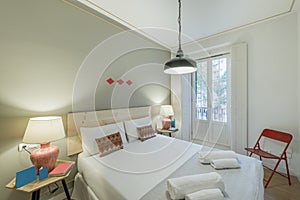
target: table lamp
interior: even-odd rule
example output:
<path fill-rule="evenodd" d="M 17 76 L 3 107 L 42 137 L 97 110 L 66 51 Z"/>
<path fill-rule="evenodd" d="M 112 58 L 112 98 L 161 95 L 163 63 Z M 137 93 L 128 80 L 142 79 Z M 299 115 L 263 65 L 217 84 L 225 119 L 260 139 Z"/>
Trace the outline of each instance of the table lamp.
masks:
<path fill-rule="evenodd" d="M 170 116 L 173 116 L 174 114 L 173 109 L 171 105 L 162 105 L 160 109 L 160 115 L 164 116 L 163 120 L 162 121 L 162 125 L 164 130 L 168 130 L 170 128 L 171 122 Z"/>
<path fill-rule="evenodd" d="M 30 118 L 23 138 L 23 142 L 26 143 L 36 144 L 36 143 L 40 144 L 40 148 L 33 151 L 30 156 L 31 162 L 36 166 L 37 174 L 38 174 L 40 167 L 47 167 L 49 172 L 54 169 L 59 152 L 59 148 L 56 146 L 50 146 L 50 142 L 55 141 L 61 139 L 65 137 L 65 133 L 61 117 L 57 116 L 52 116 L 50 117 L 42 117 Z"/>

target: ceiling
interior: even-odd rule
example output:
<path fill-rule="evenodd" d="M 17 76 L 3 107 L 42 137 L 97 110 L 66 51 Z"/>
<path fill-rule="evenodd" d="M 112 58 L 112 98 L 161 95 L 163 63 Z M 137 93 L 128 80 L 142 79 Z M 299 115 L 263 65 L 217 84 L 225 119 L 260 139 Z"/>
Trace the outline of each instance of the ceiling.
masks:
<path fill-rule="evenodd" d="M 291 11 L 296 0 L 182 0 L 182 41 L 185 43 L 204 38 L 233 29 L 248 25 L 285 14 Z M 74 0 L 95 10 L 131 29 L 133 29 L 170 49 L 175 48 L 178 44 L 178 25 L 177 21 L 178 13 L 178 0 L 128 0 L 124 1 L 116 0 Z"/>

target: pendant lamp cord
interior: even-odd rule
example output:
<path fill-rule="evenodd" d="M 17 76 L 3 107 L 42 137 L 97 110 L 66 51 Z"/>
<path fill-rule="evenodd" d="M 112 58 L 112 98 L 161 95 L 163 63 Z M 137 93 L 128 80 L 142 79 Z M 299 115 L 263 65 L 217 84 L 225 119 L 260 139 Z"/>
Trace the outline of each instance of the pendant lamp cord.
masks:
<path fill-rule="evenodd" d="M 176 57 L 183 57 L 183 52 L 181 48 L 181 0 L 178 0 L 179 6 L 179 10 L 178 21 L 179 35 L 178 34 L 179 47 L 177 52 Z"/>

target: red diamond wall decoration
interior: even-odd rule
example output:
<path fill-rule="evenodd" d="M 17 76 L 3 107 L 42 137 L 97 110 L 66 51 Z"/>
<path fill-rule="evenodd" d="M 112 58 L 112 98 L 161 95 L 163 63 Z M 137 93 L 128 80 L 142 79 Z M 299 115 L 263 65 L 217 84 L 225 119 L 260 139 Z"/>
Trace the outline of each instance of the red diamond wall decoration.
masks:
<path fill-rule="evenodd" d="M 125 82 L 130 86 L 132 83 L 132 82 L 133 81 L 129 80 Z"/>
<path fill-rule="evenodd" d="M 106 80 L 107 83 L 111 85 L 112 83 L 113 85 L 114 81 L 112 78 L 110 78 Z"/>
<path fill-rule="evenodd" d="M 120 78 L 117 82 L 121 85 L 125 82 L 121 79 Z"/>

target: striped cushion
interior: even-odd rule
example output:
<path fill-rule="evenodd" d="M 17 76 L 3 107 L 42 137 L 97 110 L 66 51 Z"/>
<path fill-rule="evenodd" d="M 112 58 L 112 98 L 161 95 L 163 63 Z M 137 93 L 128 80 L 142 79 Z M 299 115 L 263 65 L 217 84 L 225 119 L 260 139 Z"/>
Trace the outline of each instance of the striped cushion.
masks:
<path fill-rule="evenodd" d="M 123 144 L 121 136 L 119 132 L 113 134 L 99 138 L 97 138 L 95 139 L 99 150 L 99 154 L 101 157 L 113 152 L 122 148 L 123 148 Z"/>
<path fill-rule="evenodd" d="M 137 127 L 137 130 L 139 137 L 140 140 L 143 141 L 147 139 L 155 136 L 155 132 L 152 127 L 151 125 L 146 125 L 148 126 Z"/>

